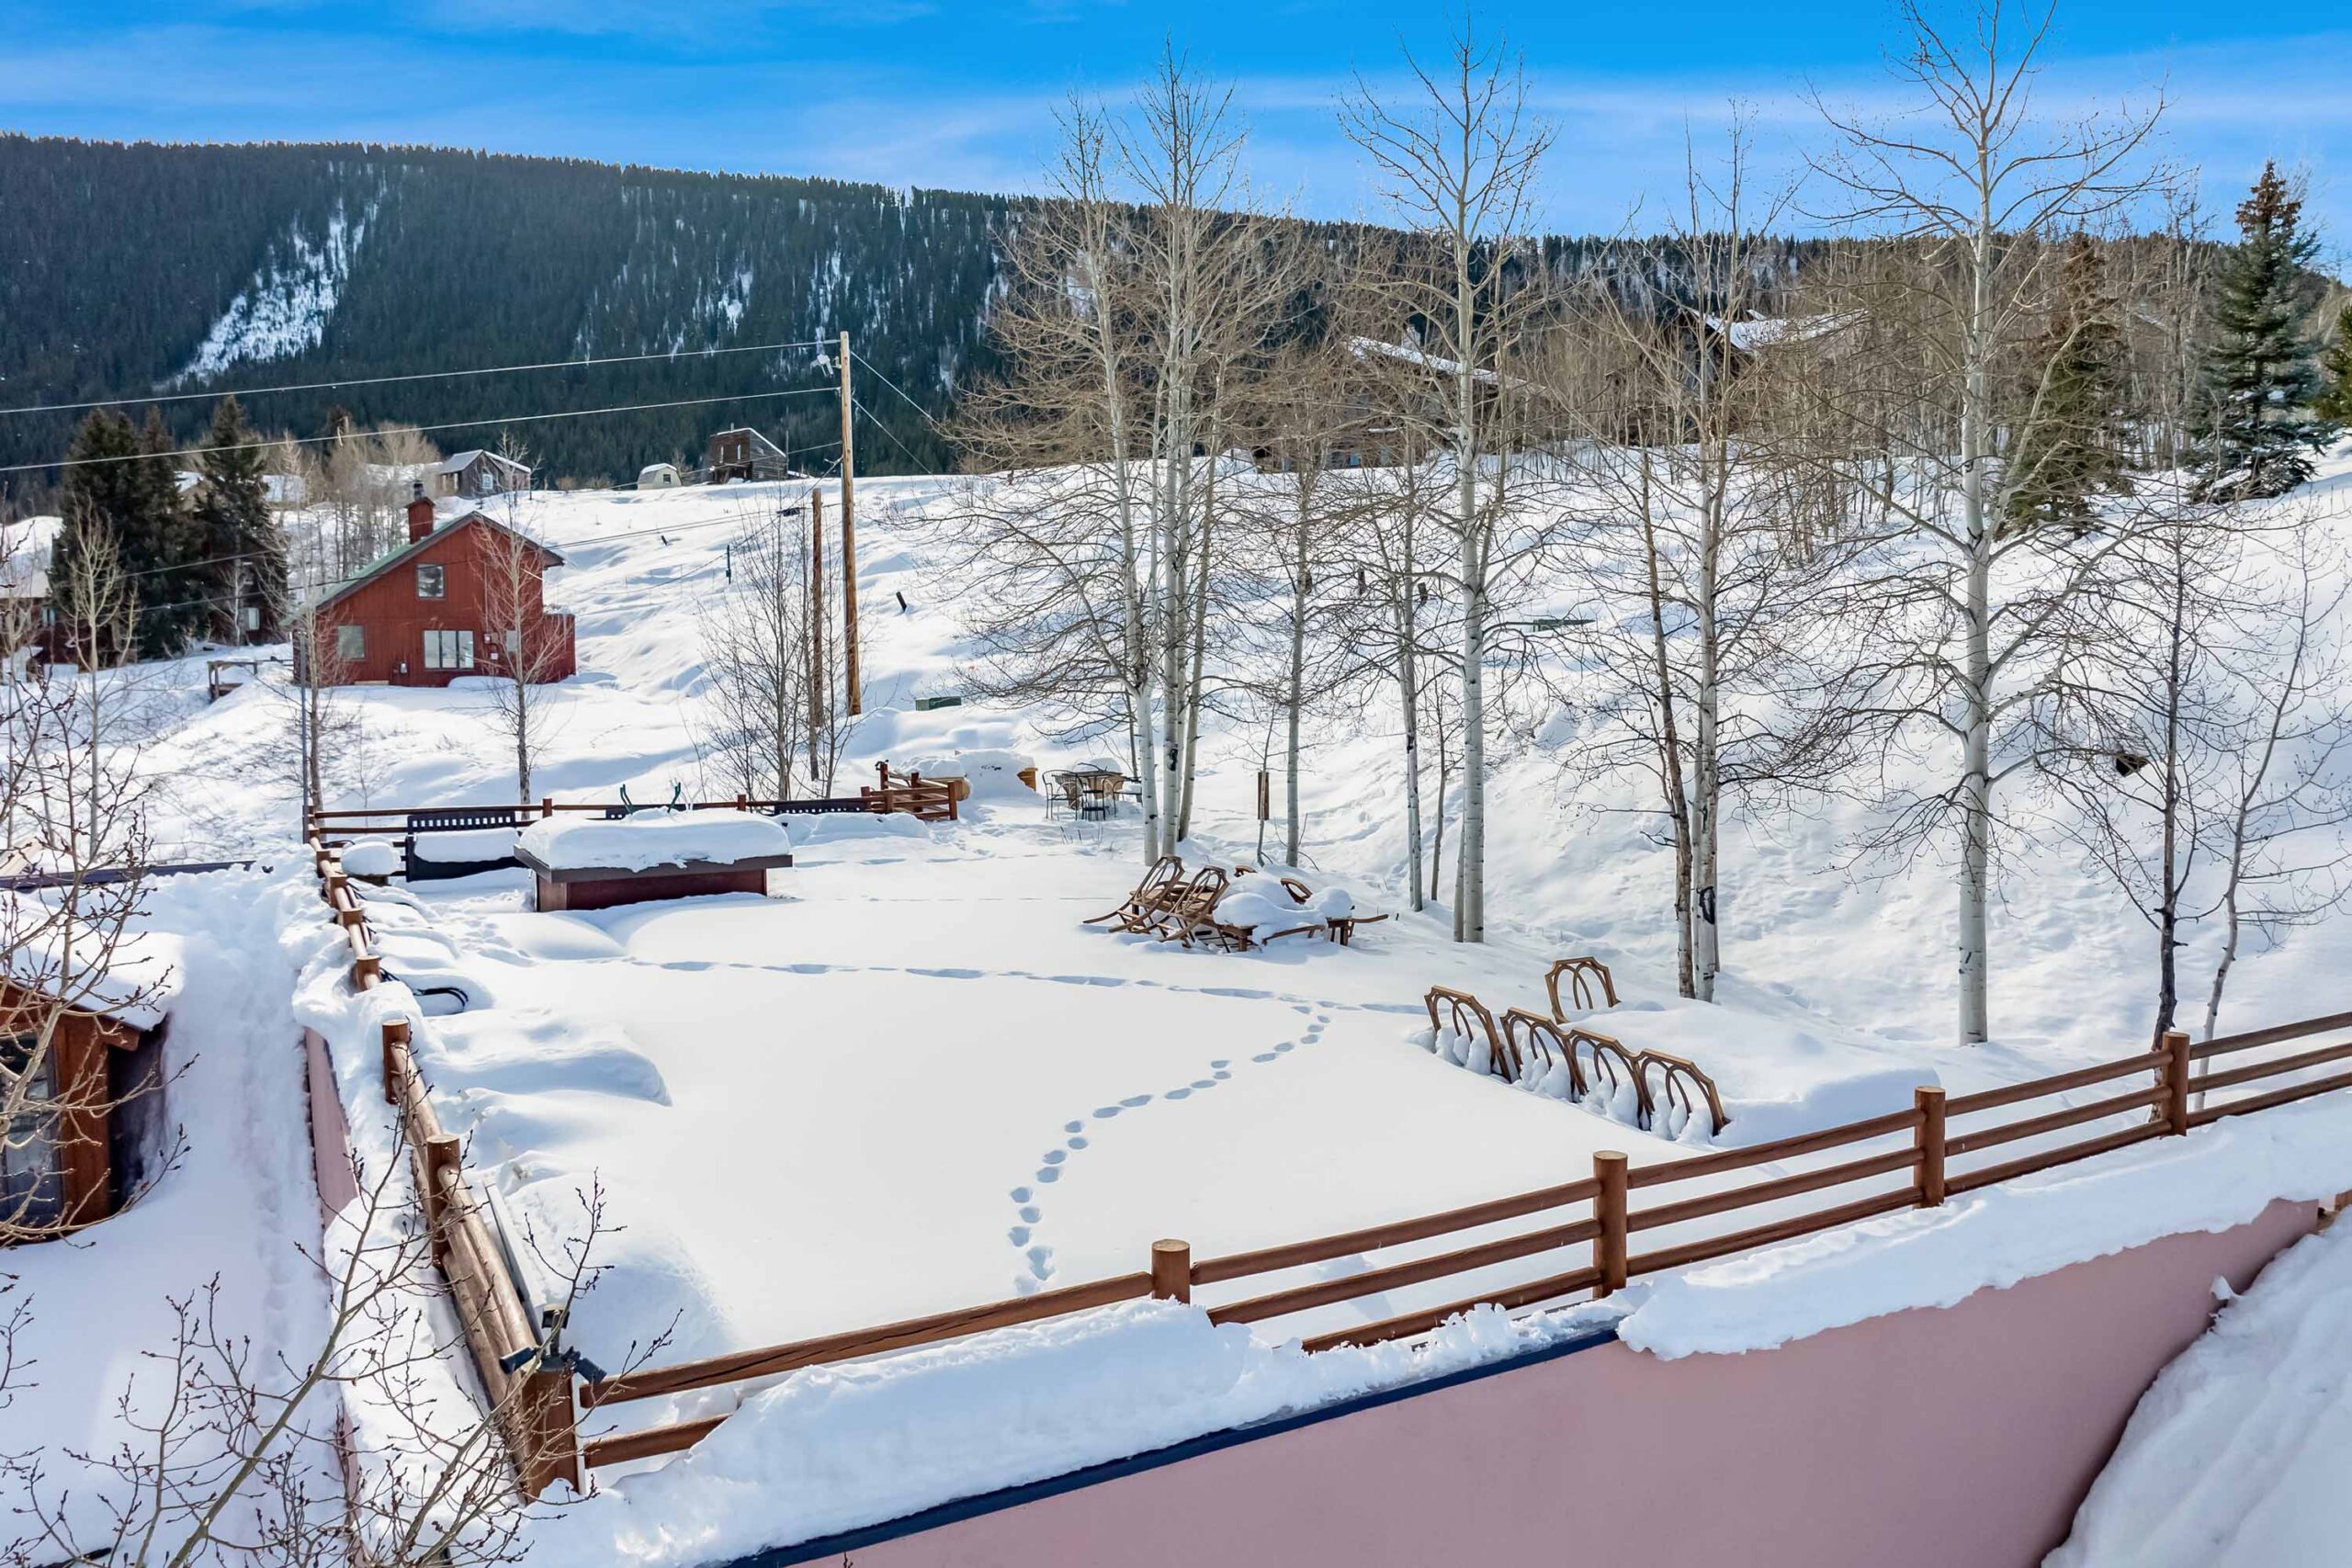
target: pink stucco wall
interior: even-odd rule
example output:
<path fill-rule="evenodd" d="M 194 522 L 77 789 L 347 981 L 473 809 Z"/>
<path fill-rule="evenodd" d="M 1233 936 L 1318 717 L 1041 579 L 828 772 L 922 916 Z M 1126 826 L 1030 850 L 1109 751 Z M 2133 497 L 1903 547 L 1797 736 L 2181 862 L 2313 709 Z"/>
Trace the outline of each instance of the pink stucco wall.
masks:
<path fill-rule="evenodd" d="M 2282 1202 L 2230 1233 L 2176 1236 L 1939 1308 L 1903 1312 L 1758 1353 L 1661 1360 L 1613 1342 L 854 1551 L 858 1568 L 1509 1568 L 1520 1564 L 1717 1568 L 2008 1568 L 2035 1562 L 2058 1541 L 2147 1383 L 2208 1325 L 2216 1275 L 2242 1288 L 2268 1258 L 2313 1226 L 2313 1207 Z"/>

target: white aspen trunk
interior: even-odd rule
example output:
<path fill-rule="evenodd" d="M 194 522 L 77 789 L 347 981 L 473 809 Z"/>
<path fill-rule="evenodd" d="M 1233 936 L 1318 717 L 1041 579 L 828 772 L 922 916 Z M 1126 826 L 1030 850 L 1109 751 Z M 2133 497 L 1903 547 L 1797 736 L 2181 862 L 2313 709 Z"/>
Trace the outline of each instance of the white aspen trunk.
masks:
<path fill-rule="evenodd" d="M 1700 627 L 1690 799 L 1690 914 L 1692 996 L 1701 1000 L 1713 1001 L 1721 958 L 1719 914 L 1719 829 L 1721 815 L 1719 735 L 1721 648 L 1717 600 L 1724 497 L 1718 486 L 1702 511 L 1695 595 Z"/>
<path fill-rule="evenodd" d="M 1962 1044 L 1979 1044 L 1989 1039 L 1988 963 L 1988 908 L 1992 824 L 1992 690 L 1990 565 L 1996 542 L 1986 503 L 1988 388 L 1987 354 L 1992 226 L 1988 209 L 1978 225 L 1973 254 L 1972 307 L 1966 332 L 1961 437 L 1962 469 L 1962 536 L 1969 547 L 1964 597 L 1966 633 L 1963 676 L 1963 756 L 1960 796 L 1962 818 L 1962 843 L 1958 885 L 1958 1032 Z"/>
<path fill-rule="evenodd" d="M 1308 493 L 1302 490 L 1294 558 L 1287 691 L 1287 708 L 1284 864 L 1297 866 L 1301 849 L 1300 767 L 1306 622 L 1310 593 L 1307 586 L 1308 547 L 1306 512 Z"/>
<path fill-rule="evenodd" d="M 1421 803 L 1417 650 L 1418 628 L 1413 517 L 1408 502 L 1402 524 L 1397 603 L 1399 698 L 1404 734 L 1407 855 L 1409 908 L 1417 913 L 1426 907 L 1429 888 L 1423 877 L 1420 855 L 1424 834 Z"/>
<path fill-rule="evenodd" d="M 1685 783 L 1683 751 L 1679 734 L 1679 702 L 1665 626 L 1667 599 L 1662 577 L 1649 448 L 1642 447 L 1639 499 L 1651 632 L 1652 693 L 1658 712 L 1659 777 L 1673 839 L 1675 885 L 1672 903 L 1677 930 L 1678 990 L 1682 997 L 1696 998 L 1693 904 L 1697 880 L 1694 874 L 1693 817 Z"/>
<path fill-rule="evenodd" d="M 1476 384 L 1466 356 L 1457 370 L 1457 499 L 1462 530 L 1458 566 L 1461 576 L 1463 621 L 1461 642 L 1462 819 L 1457 854 L 1457 886 L 1453 932 L 1456 942 L 1476 942 L 1484 941 L 1485 782 L 1483 656 L 1487 613 L 1486 562 L 1477 509 L 1477 437 L 1474 404 Z M 1465 274 L 1460 303 L 1463 353 L 1469 353 L 1471 302 Z"/>
<path fill-rule="evenodd" d="M 1193 813 L 1200 734 L 1213 536 L 1215 458 L 1208 459 L 1202 492 L 1201 524 L 1192 575 L 1193 587 L 1190 598 L 1189 666 L 1185 705 L 1185 726 L 1181 797 L 1176 833 L 1179 841 L 1188 838 Z"/>

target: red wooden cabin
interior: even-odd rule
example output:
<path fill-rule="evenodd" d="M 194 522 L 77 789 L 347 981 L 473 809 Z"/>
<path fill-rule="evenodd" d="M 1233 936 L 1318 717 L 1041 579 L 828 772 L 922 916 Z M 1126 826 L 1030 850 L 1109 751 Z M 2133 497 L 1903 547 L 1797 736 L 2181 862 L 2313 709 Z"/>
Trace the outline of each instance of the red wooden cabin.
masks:
<path fill-rule="evenodd" d="M 558 682 L 576 672 L 573 617 L 545 609 L 541 591 L 546 570 L 564 563 L 560 556 L 475 509 L 441 523 L 433 501 L 420 493 L 408 503 L 410 542 L 321 601 L 318 615 L 322 683 L 444 686 L 462 675 L 512 676 L 518 661 L 534 682 Z"/>

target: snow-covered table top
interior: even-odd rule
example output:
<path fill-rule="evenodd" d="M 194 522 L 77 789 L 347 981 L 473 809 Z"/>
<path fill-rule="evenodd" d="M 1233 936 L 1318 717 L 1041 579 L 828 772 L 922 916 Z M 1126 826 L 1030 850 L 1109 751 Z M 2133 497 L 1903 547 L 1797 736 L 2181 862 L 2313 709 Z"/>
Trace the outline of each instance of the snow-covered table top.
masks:
<path fill-rule="evenodd" d="M 725 867 L 780 863 L 792 851 L 791 834 L 779 818 L 730 809 L 707 809 L 681 812 L 653 811 L 615 820 L 583 816 L 556 816 L 536 821 L 519 834 L 517 853 L 526 863 L 548 872 L 609 871 L 641 872 L 668 867 Z"/>

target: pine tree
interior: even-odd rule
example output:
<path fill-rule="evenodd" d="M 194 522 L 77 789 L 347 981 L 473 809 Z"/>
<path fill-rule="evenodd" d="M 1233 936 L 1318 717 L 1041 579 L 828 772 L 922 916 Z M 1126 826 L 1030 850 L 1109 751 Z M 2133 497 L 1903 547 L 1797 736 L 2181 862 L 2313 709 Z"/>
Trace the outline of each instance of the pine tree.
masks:
<path fill-rule="evenodd" d="M 2128 493 L 2131 488 L 2121 452 L 2127 412 L 2124 348 L 2099 250 L 2087 234 L 2075 233 L 2063 258 L 2057 301 L 2047 330 L 2028 354 L 2029 371 L 2018 395 L 2018 435 L 2008 466 L 2015 478 L 2008 514 L 2021 527 L 2060 523 L 2082 530 L 2097 521 L 2092 498 L 2098 493 Z"/>
<path fill-rule="evenodd" d="M 135 462 L 139 448 L 138 432 L 128 420 L 104 408 L 92 412 L 80 425 L 68 450 L 62 504 L 62 523 L 52 549 L 48 579 L 56 593 L 81 581 L 80 566 L 99 539 L 119 547 L 141 503 Z M 63 655 L 91 665 L 108 661 L 127 651 L 111 648 L 73 648 L 60 650 Z M 80 605 L 53 603 L 52 607 L 68 626 L 77 623 Z"/>
<path fill-rule="evenodd" d="M 200 568 L 193 564 L 202 558 L 201 536 L 188 512 L 173 453 L 177 445 L 158 409 L 151 408 L 139 437 L 140 457 L 126 466 L 133 470 L 134 512 L 121 542 L 124 569 L 139 592 L 141 607 L 137 623 L 137 651 L 142 660 L 178 656 L 204 626 L 210 610 L 209 585 Z"/>
<path fill-rule="evenodd" d="M 2226 262 L 2215 313 L 2217 334 L 2207 362 L 2197 431 L 2202 448 L 2195 463 L 2201 495 L 2219 500 L 2281 495 L 2311 477 L 2312 453 L 2326 443 L 2328 427 L 2308 408 L 2318 384 L 2301 327 L 2302 306 L 2296 296 L 2304 267 L 2316 251 L 2316 239 L 2298 231 L 2301 203 L 2272 164 L 2268 164 L 2236 215 L 2242 239 Z"/>
<path fill-rule="evenodd" d="M 194 507 L 194 538 L 201 570 L 198 576 L 212 602 L 207 608 L 206 624 L 216 641 L 246 641 L 250 633 L 265 640 L 274 635 L 286 588 L 286 562 L 282 533 L 268 511 L 264 446 L 245 421 L 241 405 L 232 393 L 219 402 L 197 462 L 200 479 Z M 246 626 L 248 609 L 260 612 L 253 627 Z"/>
<path fill-rule="evenodd" d="M 2326 383 L 2312 406 L 2316 413 L 2338 426 L 2352 425 L 2352 303 L 2347 303 L 2338 311 L 2333 340 L 2320 356 L 2320 370 Z"/>

